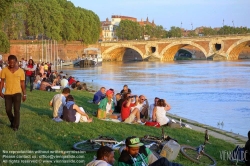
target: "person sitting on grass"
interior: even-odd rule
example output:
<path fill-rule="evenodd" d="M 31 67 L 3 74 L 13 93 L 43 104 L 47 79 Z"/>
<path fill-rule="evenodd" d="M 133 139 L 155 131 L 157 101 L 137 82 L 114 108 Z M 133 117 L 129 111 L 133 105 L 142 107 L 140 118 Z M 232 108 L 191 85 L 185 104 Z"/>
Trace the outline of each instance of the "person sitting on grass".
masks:
<path fill-rule="evenodd" d="M 138 102 L 138 96 L 132 96 L 130 95 L 132 94 L 128 93 L 125 95 L 123 96 L 127 99 L 123 102 L 121 110 L 121 120 L 126 123 L 133 123 L 135 120 L 136 117 L 137 123 L 142 123 L 140 119 L 140 112 L 138 108 L 136 108 L 131 112 L 130 113 L 131 107 L 132 107 L 136 106 Z M 132 98 L 135 98 L 136 102 L 134 103 L 132 103 Z"/>
<path fill-rule="evenodd" d="M 52 90 L 51 86 L 53 86 L 48 82 L 45 80 L 48 78 L 43 78 L 42 82 L 41 82 L 39 90 L 46 91 L 51 91 Z"/>
<path fill-rule="evenodd" d="M 100 101 L 105 98 L 106 87 L 105 89 L 105 87 L 101 87 L 100 90 L 95 93 L 93 99 L 93 103 L 99 105 Z"/>
<path fill-rule="evenodd" d="M 244 152 L 245 157 L 246 155 L 245 160 L 245 164 L 248 166 L 250 166 L 250 131 L 248 131 L 248 140 L 245 145 Z"/>
<path fill-rule="evenodd" d="M 141 119 L 143 118 L 147 119 L 148 117 L 148 109 L 149 105 L 147 100 L 145 96 L 144 95 L 140 95 L 139 98 L 138 102 L 136 106 L 131 108 L 131 113 L 135 108 L 139 109 L 140 113 L 140 117 Z"/>
<path fill-rule="evenodd" d="M 115 108 L 114 112 L 116 113 L 120 113 L 121 111 L 121 103 L 119 106 L 118 104 L 121 99 L 121 94 L 119 93 L 118 92 L 115 96 Z"/>
<path fill-rule="evenodd" d="M 111 148 L 107 146 L 101 146 L 97 151 L 97 158 L 86 165 L 89 166 L 110 166 L 114 165 L 115 160 L 114 155 L 114 150 Z"/>
<path fill-rule="evenodd" d="M 161 125 L 159 126 L 165 125 L 171 120 L 166 116 L 166 112 L 170 110 L 171 108 L 171 106 L 163 99 L 159 99 L 157 103 L 156 107 L 154 107 L 153 114 L 153 121 L 155 121 L 159 123 Z"/>
<path fill-rule="evenodd" d="M 61 117 L 63 113 L 63 107 L 66 103 L 66 97 L 70 94 L 70 90 L 69 88 L 65 88 L 63 89 L 61 94 L 58 94 L 54 95 L 54 96 L 51 100 L 49 104 L 49 105 L 53 107 L 53 120 L 55 120 L 59 118 L 61 118 Z"/>
<path fill-rule="evenodd" d="M 104 118 L 108 117 L 112 119 L 116 119 L 119 117 L 115 115 L 112 115 L 112 114 L 114 110 L 113 93 L 113 91 L 112 90 L 108 90 L 106 93 L 106 97 L 100 101 L 100 103 L 98 107 L 97 116 L 100 119 L 106 119 Z"/>
<path fill-rule="evenodd" d="M 74 99 L 72 95 L 68 95 L 66 98 L 66 103 L 64 107 L 63 108 L 63 120 L 69 122 L 76 122 L 74 123 L 83 122 L 92 122 L 92 118 L 89 118 L 89 117 L 85 112 L 83 108 L 78 106 L 78 105 L 75 104 Z"/>
<path fill-rule="evenodd" d="M 159 159 L 152 153 L 150 149 L 145 147 L 143 143 L 141 143 L 139 138 L 138 137 L 132 136 L 133 137 L 128 137 L 125 142 L 126 146 L 124 150 L 122 151 L 120 156 L 118 160 L 118 166 L 162 166 L 181 166 L 180 164 L 174 163 L 168 161 L 167 158 L 163 157 Z"/>
<path fill-rule="evenodd" d="M 153 118 L 152 118 L 154 107 L 156 106 L 159 99 L 160 98 L 156 97 L 155 96 L 154 103 L 149 106 L 149 110 L 147 111 L 149 111 L 148 116 L 149 114 L 149 121 L 152 121 Z"/>

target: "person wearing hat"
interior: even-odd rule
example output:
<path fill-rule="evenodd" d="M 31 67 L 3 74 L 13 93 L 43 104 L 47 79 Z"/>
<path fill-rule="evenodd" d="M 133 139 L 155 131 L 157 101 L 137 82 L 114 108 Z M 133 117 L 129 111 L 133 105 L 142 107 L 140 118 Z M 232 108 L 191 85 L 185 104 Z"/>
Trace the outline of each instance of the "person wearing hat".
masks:
<path fill-rule="evenodd" d="M 145 147 L 143 143 L 141 143 L 139 138 L 134 136 L 130 137 L 128 137 L 125 142 L 126 146 L 124 150 L 122 152 L 118 160 L 118 166 L 181 166 L 181 165 L 174 163 L 169 162 L 166 158 L 163 157 L 159 159 L 150 151 L 150 149 Z"/>
<path fill-rule="evenodd" d="M 116 119 L 118 118 L 117 116 L 112 114 L 114 110 L 114 104 L 113 99 L 114 91 L 112 89 L 108 89 L 110 90 L 106 91 L 106 97 L 100 101 L 100 104 L 98 106 L 97 117 L 100 119 L 105 119 L 107 116 L 112 119 Z"/>

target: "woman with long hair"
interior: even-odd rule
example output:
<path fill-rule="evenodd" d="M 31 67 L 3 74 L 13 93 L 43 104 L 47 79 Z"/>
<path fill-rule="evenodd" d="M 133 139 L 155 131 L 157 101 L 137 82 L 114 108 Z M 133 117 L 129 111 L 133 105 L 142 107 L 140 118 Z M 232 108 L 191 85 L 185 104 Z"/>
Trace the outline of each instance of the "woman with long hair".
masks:
<path fill-rule="evenodd" d="M 35 65 L 33 60 L 31 59 L 29 59 L 28 63 L 25 68 L 25 84 L 26 88 L 29 82 L 30 82 L 30 93 L 33 89 L 33 84 L 36 73 L 35 75 L 36 68 L 36 65 Z"/>
<path fill-rule="evenodd" d="M 153 121 L 154 121 L 158 122 L 161 126 L 166 124 L 171 120 L 166 116 L 166 112 L 170 110 L 171 108 L 171 106 L 163 99 L 159 99 L 157 102 L 156 106 L 154 107 L 153 114 Z"/>

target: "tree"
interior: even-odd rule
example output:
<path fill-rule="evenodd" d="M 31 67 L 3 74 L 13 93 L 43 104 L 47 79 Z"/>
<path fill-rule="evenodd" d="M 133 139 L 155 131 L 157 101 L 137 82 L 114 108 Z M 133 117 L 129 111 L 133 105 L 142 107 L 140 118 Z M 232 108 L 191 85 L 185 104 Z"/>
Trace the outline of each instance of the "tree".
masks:
<path fill-rule="evenodd" d="M 28 0 L 28 11 L 26 14 L 26 23 L 27 35 L 33 35 L 37 36 L 40 34 L 44 34 L 49 38 L 57 40 L 61 39 L 60 33 L 62 28 L 61 27 L 64 20 L 62 14 L 63 10 L 56 0 L 49 0 L 51 1 L 45 0 Z"/>
<path fill-rule="evenodd" d="M 216 35 L 217 33 L 214 29 L 206 27 L 204 27 L 203 30 L 203 35 L 206 36 Z"/>
<path fill-rule="evenodd" d="M 172 26 L 170 30 L 168 32 L 168 37 L 181 37 L 182 36 L 182 32 L 180 28 L 178 27 Z"/>
<path fill-rule="evenodd" d="M 8 52 L 10 47 L 10 42 L 9 44 L 8 38 L 6 34 L 4 32 L 0 31 L 0 53 L 7 53 Z"/>
<path fill-rule="evenodd" d="M 117 35 L 120 39 L 124 40 L 124 39 L 128 40 L 139 39 L 142 33 L 142 29 L 139 24 L 140 23 L 129 20 L 122 20 L 119 25 L 116 29 L 116 37 Z"/>

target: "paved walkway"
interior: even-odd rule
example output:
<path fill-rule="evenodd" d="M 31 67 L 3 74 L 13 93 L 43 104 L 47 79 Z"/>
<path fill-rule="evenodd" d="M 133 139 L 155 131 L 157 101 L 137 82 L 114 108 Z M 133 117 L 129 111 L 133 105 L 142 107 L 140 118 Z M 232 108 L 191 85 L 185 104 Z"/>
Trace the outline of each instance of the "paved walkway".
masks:
<path fill-rule="evenodd" d="M 182 123 L 188 124 L 192 129 L 197 131 L 205 133 L 204 132 L 207 128 L 209 132 L 209 135 L 213 136 L 213 137 L 221 139 L 236 145 L 241 145 L 239 146 L 244 147 L 246 142 L 248 139 L 247 137 L 223 130 L 210 126 L 202 124 L 198 122 L 188 119 L 175 115 L 168 113 L 168 117 L 169 116 L 179 122 L 180 118 L 181 119 L 185 122 Z"/>

